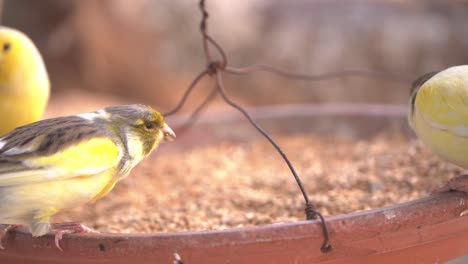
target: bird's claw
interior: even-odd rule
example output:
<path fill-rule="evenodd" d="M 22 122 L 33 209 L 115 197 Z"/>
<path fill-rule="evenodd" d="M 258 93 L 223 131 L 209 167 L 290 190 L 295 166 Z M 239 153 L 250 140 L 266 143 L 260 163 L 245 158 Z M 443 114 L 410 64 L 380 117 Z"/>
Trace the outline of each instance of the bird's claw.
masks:
<path fill-rule="evenodd" d="M 458 215 L 461 217 L 468 215 L 468 209 L 467 209 L 463 211 Z"/>
<path fill-rule="evenodd" d="M 0 225 L 3 228 L 0 228 L 0 248 L 1 250 L 5 249 L 2 242 L 4 237 L 9 231 L 17 229 L 20 226 L 16 225 Z"/>
<path fill-rule="evenodd" d="M 54 241 L 56 246 L 59 250 L 63 251 L 63 250 L 60 245 L 60 241 L 62 240 L 64 234 L 69 234 L 90 233 L 99 233 L 99 232 L 84 225 L 79 223 L 70 222 L 68 223 L 56 223 L 52 224 L 52 230 L 54 231 L 55 235 Z"/>
<path fill-rule="evenodd" d="M 444 186 L 433 191 L 432 193 L 438 193 L 456 191 L 462 192 L 466 194 L 468 194 L 468 174 L 464 174 L 455 177 L 449 180 Z M 461 217 L 468 215 L 468 209 L 464 209 L 459 215 Z"/>
<path fill-rule="evenodd" d="M 75 233 L 71 230 L 56 230 L 54 239 L 56 247 L 61 251 L 63 251 L 63 250 L 60 246 L 60 242 L 62 239 L 64 234 L 66 234 Z"/>
<path fill-rule="evenodd" d="M 449 180 L 443 187 L 437 189 L 432 193 L 437 193 L 453 191 L 459 191 L 468 194 L 468 174 L 464 174 L 455 177 Z"/>

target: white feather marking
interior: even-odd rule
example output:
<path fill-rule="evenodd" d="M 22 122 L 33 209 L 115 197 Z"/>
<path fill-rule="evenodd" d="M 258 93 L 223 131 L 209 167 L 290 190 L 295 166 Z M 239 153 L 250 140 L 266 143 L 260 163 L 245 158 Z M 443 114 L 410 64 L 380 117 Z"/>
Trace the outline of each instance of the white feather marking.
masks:
<path fill-rule="evenodd" d="M 423 120 L 430 126 L 437 129 L 447 131 L 455 135 L 463 137 L 468 137 L 468 126 L 463 125 L 453 126 L 449 126 L 441 124 L 437 122 L 433 121 L 426 115 L 422 115 Z"/>
<path fill-rule="evenodd" d="M 29 146 L 24 148 L 18 147 L 14 147 L 10 149 L 9 149 L 2 154 L 6 155 L 17 155 L 31 152 L 35 150 L 35 147 L 31 145 Z"/>
<path fill-rule="evenodd" d="M 46 222 L 32 221 L 32 222 L 29 227 L 31 233 L 33 237 L 43 236 L 49 232 L 50 232 L 51 228 L 50 223 Z"/>
<path fill-rule="evenodd" d="M 91 175 L 98 174 L 105 171 L 105 170 L 109 168 L 101 167 L 90 167 L 92 168 L 87 168 L 79 170 L 76 170 L 72 172 L 69 172 L 65 170 L 57 169 L 48 169 L 46 174 L 43 175 L 44 179 L 51 180 L 57 179 L 58 176 L 61 179 L 67 178 L 71 178 L 77 176 Z"/>
<path fill-rule="evenodd" d="M 468 127 L 466 126 L 461 125 L 459 126 L 453 127 L 449 129 L 448 130 L 453 133 L 460 136 L 467 137 L 468 137 Z"/>
<path fill-rule="evenodd" d="M 106 117 L 104 116 L 108 116 L 108 113 L 103 109 L 99 109 L 101 110 L 97 110 L 96 113 L 101 116 Z"/>
<path fill-rule="evenodd" d="M 77 116 L 84 119 L 91 121 L 92 121 L 97 117 L 97 113 L 93 112 L 88 112 L 90 113 L 84 113 L 75 115 Z"/>
<path fill-rule="evenodd" d="M 83 113 L 81 114 L 75 115 L 77 116 L 84 119 L 92 121 L 97 118 L 103 118 L 105 119 L 109 117 L 109 115 L 105 110 L 101 109 L 94 112 Z"/>
<path fill-rule="evenodd" d="M 0 149 L 2 149 L 5 145 L 7 142 L 3 140 L 0 140 Z"/>
<path fill-rule="evenodd" d="M 138 135 L 133 132 L 129 129 L 126 129 L 126 133 L 125 134 L 127 142 L 128 151 L 131 158 L 131 164 L 132 168 L 134 166 L 143 159 L 143 146 L 141 141 Z"/>

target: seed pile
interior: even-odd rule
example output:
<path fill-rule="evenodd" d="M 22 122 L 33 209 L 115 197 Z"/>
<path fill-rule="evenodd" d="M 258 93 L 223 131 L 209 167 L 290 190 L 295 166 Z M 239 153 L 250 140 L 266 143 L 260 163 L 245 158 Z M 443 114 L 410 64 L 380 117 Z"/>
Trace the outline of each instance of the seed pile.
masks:
<path fill-rule="evenodd" d="M 160 151 L 154 154 L 135 168 L 130 176 L 118 184 L 112 192 L 98 202 L 58 216 L 55 221 L 77 221 L 104 232 L 155 232 L 220 229 L 292 221 L 304 219 L 304 206 L 302 196 L 285 163 L 265 140 L 246 143 L 223 143 L 191 149 L 183 152 Z M 460 169 L 438 158 L 417 140 L 410 140 L 396 133 L 384 133 L 364 141 L 308 135 L 288 136 L 279 136 L 275 139 L 288 155 L 302 179 L 311 199 L 325 216 L 340 214 L 380 207 L 411 200 L 426 195 L 436 188 L 441 186 L 450 178 L 461 173 Z"/>

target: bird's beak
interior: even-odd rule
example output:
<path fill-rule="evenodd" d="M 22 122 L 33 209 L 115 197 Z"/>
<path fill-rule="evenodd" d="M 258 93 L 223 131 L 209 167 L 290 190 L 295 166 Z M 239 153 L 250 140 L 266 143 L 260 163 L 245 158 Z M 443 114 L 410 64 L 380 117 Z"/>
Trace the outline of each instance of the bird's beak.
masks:
<path fill-rule="evenodd" d="M 176 135 L 170 127 L 166 124 L 165 123 L 161 130 L 163 134 L 163 139 L 165 142 L 172 141 L 176 138 Z"/>

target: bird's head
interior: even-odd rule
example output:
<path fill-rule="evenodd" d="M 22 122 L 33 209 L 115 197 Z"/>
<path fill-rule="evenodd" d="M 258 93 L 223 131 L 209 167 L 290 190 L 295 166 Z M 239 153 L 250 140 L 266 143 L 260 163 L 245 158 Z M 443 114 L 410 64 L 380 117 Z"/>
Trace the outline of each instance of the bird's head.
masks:
<path fill-rule="evenodd" d="M 32 73 L 46 71 L 41 55 L 31 40 L 23 33 L 17 30 L 8 27 L 0 26 L 0 85 L 3 83 L 15 81 L 15 79 L 21 79 L 32 74 Z M 45 74 L 43 75 L 36 75 L 39 76 L 48 76 Z M 33 80 L 37 82 L 43 80 Z"/>
<path fill-rule="evenodd" d="M 135 158 L 146 156 L 157 147 L 160 142 L 165 142 L 174 140 L 176 136 L 172 130 L 165 122 L 163 117 L 159 112 L 148 106 L 135 104 L 134 105 L 115 106 L 106 108 L 103 110 L 108 114 L 112 124 L 117 126 L 118 128 L 119 137 L 126 142 L 130 156 Z"/>

